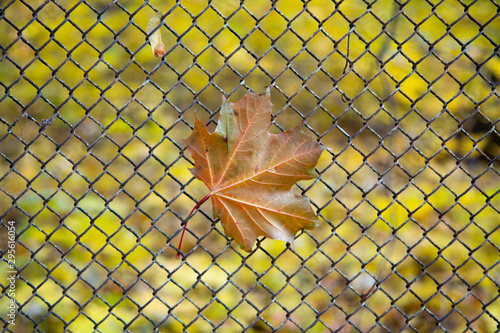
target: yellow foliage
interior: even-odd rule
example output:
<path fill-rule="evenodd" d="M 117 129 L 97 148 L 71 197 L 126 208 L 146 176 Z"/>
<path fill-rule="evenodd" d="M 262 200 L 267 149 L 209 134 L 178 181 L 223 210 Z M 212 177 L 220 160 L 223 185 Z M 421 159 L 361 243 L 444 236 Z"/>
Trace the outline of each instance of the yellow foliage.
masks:
<path fill-rule="evenodd" d="M 143 315 L 162 323 L 161 331 L 180 331 L 189 323 L 191 331 L 241 330 L 241 324 L 268 331 L 267 322 L 285 332 L 295 332 L 298 324 L 312 332 L 341 329 L 347 314 L 336 306 L 353 312 L 349 319 L 360 329 L 369 329 L 378 322 L 395 331 L 404 330 L 401 310 L 421 332 L 436 329 L 422 313 L 431 311 L 437 318 L 445 318 L 454 308 L 472 320 L 481 307 L 498 319 L 500 304 L 492 299 L 500 238 L 498 227 L 498 161 L 487 163 L 498 156 L 498 100 L 492 92 L 500 76 L 500 59 L 494 56 L 500 30 L 494 22 L 497 9 L 490 1 L 478 1 L 465 8 L 447 0 L 434 7 L 416 0 L 400 6 L 391 0 L 379 0 L 369 5 L 364 1 L 243 1 L 218 0 L 207 3 L 199 1 L 154 2 L 155 10 L 141 1 L 96 1 L 85 3 L 74 1 L 44 3 L 35 14 L 25 2 L 13 1 L 2 12 L 0 43 L 4 51 L 0 71 L 0 82 L 5 92 L 0 119 L 0 210 L 17 223 L 19 268 L 25 266 L 15 294 L 24 314 L 40 319 L 51 312 L 69 324 L 71 332 L 122 331 L 125 322 L 131 322 L 130 331 L 147 332 L 155 329 Z M 319 181 L 300 184 L 324 221 L 317 229 L 298 235 L 293 249 L 279 241 L 261 240 L 255 252 L 247 256 L 229 246 L 218 224 L 212 231 L 208 203 L 193 217 L 186 235 L 186 262 L 174 261 L 182 220 L 205 193 L 200 183 L 193 180 L 182 140 L 190 134 L 194 110 L 208 124 L 220 105 L 222 94 L 235 101 L 249 88 L 259 92 L 272 85 L 275 123 L 286 128 L 302 121 L 303 117 L 330 150 L 318 163 Z M 157 10 L 166 14 L 161 31 L 166 53 L 163 59 L 153 57 L 146 39 L 146 25 Z M 467 328 L 455 311 L 439 324 L 452 332 Z M 64 323 L 51 314 L 37 328 L 46 331 L 64 331 Z M 494 331 L 497 323 L 483 313 L 472 325 L 475 330 Z M 381 317 L 360 309 L 360 297 L 378 280 L 380 284 L 365 302 Z M 40 131 L 40 123 L 56 114 L 54 123 Z M 34 325 L 21 315 L 18 325 Z M 344 76 L 347 52 L 350 63 Z"/>

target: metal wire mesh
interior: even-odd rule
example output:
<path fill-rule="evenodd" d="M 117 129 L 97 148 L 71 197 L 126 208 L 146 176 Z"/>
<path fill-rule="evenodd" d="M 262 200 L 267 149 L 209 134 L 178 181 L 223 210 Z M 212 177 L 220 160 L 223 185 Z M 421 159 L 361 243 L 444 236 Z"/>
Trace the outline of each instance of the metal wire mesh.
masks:
<path fill-rule="evenodd" d="M 178 1 L 167 4 L 136 1 L 34 1 L 14 0 L 2 3 L 0 17 L 0 83 L 4 92 L 0 100 L 0 230 L 3 272 L 14 272 L 2 275 L 1 318 L 4 332 L 169 332 L 176 331 L 325 332 L 381 331 L 430 332 L 491 332 L 500 329 L 500 240 L 499 151 L 500 5 L 495 1 L 350 1 Z M 188 172 L 193 163 L 182 142 L 192 130 L 194 109 L 206 123 L 215 123 L 222 96 L 237 101 L 247 89 L 259 92 L 270 85 L 274 107 L 273 131 L 280 131 L 302 122 L 328 148 L 317 165 L 318 180 L 297 185 L 294 191 L 308 197 L 322 222 L 318 228 L 297 234 L 294 245 L 260 238 L 251 254 L 243 252 L 224 235 L 207 202 L 190 221 L 183 247 L 184 259 L 174 259 L 182 226 L 191 208 L 207 192 Z M 167 52 L 163 58 L 154 58 L 147 42 L 146 23 L 157 10 L 163 10 L 161 31 Z"/>

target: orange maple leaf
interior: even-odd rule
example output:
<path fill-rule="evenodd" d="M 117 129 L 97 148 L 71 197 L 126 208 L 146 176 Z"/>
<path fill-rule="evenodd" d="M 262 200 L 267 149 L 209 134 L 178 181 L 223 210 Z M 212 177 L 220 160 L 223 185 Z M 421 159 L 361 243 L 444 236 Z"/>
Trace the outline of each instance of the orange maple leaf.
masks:
<path fill-rule="evenodd" d="M 226 235 L 234 239 L 246 251 L 250 251 L 258 236 L 263 236 L 292 243 L 296 232 L 303 229 L 312 229 L 320 222 L 314 213 L 307 198 L 293 194 L 290 190 L 296 181 L 317 178 L 314 168 L 324 148 L 305 132 L 302 124 L 279 134 L 269 134 L 272 105 L 268 89 L 265 94 L 259 95 L 248 92 L 240 101 L 232 103 L 223 98 L 218 125 L 213 133 L 209 133 L 207 127 L 195 116 L 195 124 L 192 134 L 184 141 L 195 162 L 195 166 L 191 170 L 192 174 L 209 188 L 210 192 L 193 210 L 210 195 L 212 201 L 214 216 L 219 217 Z"/>

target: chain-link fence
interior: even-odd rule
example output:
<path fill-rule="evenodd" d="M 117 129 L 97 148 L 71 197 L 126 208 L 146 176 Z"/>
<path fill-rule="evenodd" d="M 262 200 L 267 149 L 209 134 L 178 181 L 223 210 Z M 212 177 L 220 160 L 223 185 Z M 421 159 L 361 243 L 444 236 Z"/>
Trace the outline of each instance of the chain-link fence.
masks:
<path fill-rule="evenodd" d="M 497 91 L 500 74 L 500 6 L 495 0 L 424 0 L 196 1 L 14 0 L 2 2 L 0 16 L 0 85 L 0 155 L 1 319 L 4 332 L 207 332 L 298 332 L 385 332 L 493 332 L 500 329 L 500 167 L 500 97 Z M 328 147 L 317 164 L 318 180 L 298 183 L 293 192 L 307 196 L 322 222 L 316 229 L 300 232 L 293 245 L 261 238 L 249 254 L 225 236 L 207 201 L 189 221 L 179 261 L 175 258 L 182 228 L 191 209 L 208 191 L 188 172 L 194 163 L 182 140 L 188 137 L 194 123 L 194 112 L 213 129 L 223 95 L 235 102 L 249 90 L 261 93 L 269 85 L 274 106 L 272 131 L 276 133 L 304 121 L 309 134 Z M 167 54 L 159 58 L 153 56 L 145 27 L 158 10 L 163 12 L 161 31 Z"/>

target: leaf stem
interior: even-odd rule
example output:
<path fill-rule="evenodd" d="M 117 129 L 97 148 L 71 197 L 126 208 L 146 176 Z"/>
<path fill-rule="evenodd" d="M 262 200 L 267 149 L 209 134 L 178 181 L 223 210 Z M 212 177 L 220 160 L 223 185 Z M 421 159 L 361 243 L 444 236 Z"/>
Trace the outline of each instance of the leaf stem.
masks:
<path fill-rule="evenodd" d="M 187 224 L 189 220 L 192 216 L 196 209 L 208 199 L 212 194 L 212 192 L 210 192 L 201 199 L 193 208 L 186 219 L 181 236 L 177 252 L 176 259 L 180 259 L 180 258 L 182 254 L 180 250 L 184 236 L 184 234 L 186 230 Z"/>

